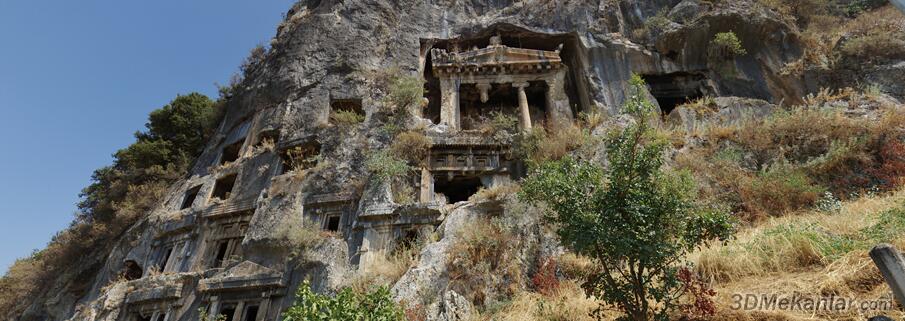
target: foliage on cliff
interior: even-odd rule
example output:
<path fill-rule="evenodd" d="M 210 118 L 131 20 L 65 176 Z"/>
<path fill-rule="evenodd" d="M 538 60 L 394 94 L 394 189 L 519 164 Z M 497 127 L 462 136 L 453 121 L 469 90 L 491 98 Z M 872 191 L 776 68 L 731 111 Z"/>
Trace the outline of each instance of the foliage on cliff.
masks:
<path fill-rule="evenodd" d="M 574 160 L 570 158 L 540 164 L 523 183 L 522 197 L 532 202 L 542 202 L 551 208 L 550 216 L 564 245 L 577 253 L 593 258 L 601 269 L 587 279 L 584 288 L 625 313 L 623 320 L 667 320 L 670 312 L 676 308 L 677 299 L 686 289 L 677 277 L 685 254 L 714 239 L 727 240 L 733 231 L 729 213 L 704 207 L 695 202 L 694 187 L 688 174 L 667 172 L 662 169 L 665 144 L 647 124 L 651 105 L 643 96 L 643 82 L 636 75 L 632 81 L 633 91 L 625 110 L 634 116 L 637 123 L 610 135 L 606 143 L 609 166 L 604 169 L 593 163 Z"/>

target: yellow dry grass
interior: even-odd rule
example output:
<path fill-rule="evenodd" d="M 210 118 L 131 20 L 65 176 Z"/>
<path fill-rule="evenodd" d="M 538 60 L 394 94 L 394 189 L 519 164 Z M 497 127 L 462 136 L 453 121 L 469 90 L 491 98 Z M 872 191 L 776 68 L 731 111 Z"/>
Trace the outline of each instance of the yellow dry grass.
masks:
<path fill-rule="evenodd" d="M 833 311 L 742 311 L 731 309 L 735 295 L 771 295 L 788 296 L 797 293 L 805 297 L 823 297 L 834 296 L 863 301 L 888 299 L 889 290 L 868 254 L 869 246 L 857 246 L 835 258 L 826 257 L 815 245 L 813 240 L 769 232 L 785 226 L 808 226 L 827 235 L 855 235 L 878 222 L 879 214 L 890 209 L 901 207 L 905 201 L 905 189 L 884 195 L 864 197 L 844 203 L 838 213 L 807 212 L 766 220 L 755 226 L 747 227 L 737 234 L 737 239 L 725 244 L 714 245 L 692 254 L 689 259 L 694 262 L 699 273 L 713 281 L 713 286 L 717 293 L 718 316 L 710 320 L 860 320 L 876 315 L 883 314 L 900 320 L 905 314 L 888 309 Z M 890 241 L 900 248 L 905 248 L 905 239 L 899 238 Z"/>
<path fill-rule="evenodd" d="M 581 288 L 574 281 L 566 281 L 560 284 L 560 288 L 551 296 L 545 296 L 535 292 L 520 292 L 513 297 L 510 303 L 498 311 L 479 313 L 473 316 L 471 320 L 476 321 L 492 320 L 497 321 L 572 321 L 597 320 L 589 314 L 598 307 L 598 301 L 592 298 L 587 297 Z M 616 318 L 617 314 L 607 315 L 606 320 Z"/>

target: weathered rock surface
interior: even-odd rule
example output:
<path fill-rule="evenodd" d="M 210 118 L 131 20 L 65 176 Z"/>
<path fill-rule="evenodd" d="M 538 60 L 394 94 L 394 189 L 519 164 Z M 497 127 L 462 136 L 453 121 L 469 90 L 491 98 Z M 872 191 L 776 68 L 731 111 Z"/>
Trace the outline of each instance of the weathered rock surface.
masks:
<path fill-rule="evenodd" d="M 749 1 L 729 1 L 717 6 L 694 0 L 615 1 L 477 0 L 457 1 L 311 0 L 299 2 L 288 12 L 264 58 L 251 65 L 227 105 L 227 113 L 218 131 L 185 179 L 177 183 L 155 210 L 121 237 L 113 251 L 93 258 L 98 262 L 75 268 L 33 301 L 25 314 L 7 317 L 18 320 L 136 320 L 140 317 L 165 316 L 167 320 L 196 320 L 199 307 L 233 312 L 241 319 L 257 310 L 254 320 L 273 320 L 291 304 L 296 287 L 308 278 L 316 292 L 333 293 L 374 253 L 387 250 L 416 231 L 440 229 L 441 238 L 423 248 L 417 265 L 408 270 L 391 289 L 397 300 L 423 303 L 429 320 L 464 320 L 476 309 L 466 296 L 448 288 L 448 252 L 458 234 L 477 218 L 493 215 L 487 207 L 467 200 L 454 205 L 424 202 L 404 206 L 390 186 L 370 178 L 365 163 L 365 153 L 387 149 L 390 137 L 382 126 L 388 116 L 380 109 L 386 97 L 386 70 L 397 69 L 407 75 L 430 76 L 430 48 L 452 49 L 457 43 L 483 48 L 498 34 L 505 46 L 557 52 L 568 69 L 564 86 L 571 114 L 598 112 L 607 116 L 608 124 L 622 122 L 619 109 L 626 96 L 626 80 L 635 72 L 649 80 L 651 93 L 665 113 L 676 105 L 676 100 L 713 95 L 716 108 L 705 116 L 680 107 L 670 114 L 676 122 L 688 128 L 702 121 L 735 121 L 748 114 L 763 115 L 780 102 L 793 103 L 818 84 L 779 74 L 784 64 L 798 58 L 803 48 L 794 30 L 775 15 Z M 562 251 L 529 208 L 506 208 L 504 215 L 519 232 L 518 256 L 524 276 L 531 275 L 539 259 Z M 294 257 L 278 232 L 286 221 L 314 218 L 318 228 L 330 229 L 327 238 Z M 713 61 L 706 50 L 714 34 L 735 31 L 749 54 L 727 61 Z M 336 102 L 359 104 L 366 121 L 348 128 L 330 123 L 331 106 Z M 663 9 L 674 22 L 648 44 L 632 38 L 631 33 Z M 305 170 L 286 172 L 285 150 L 297 147 L 317 150 L 317 165 Z M 879 67 L 871 77 L 901 93 L 902 63 Z M 430 136 L 459 135 L 448 126 L 426 118 L 412 120 L 408 127 L 426 127 Z M 117 281 L 127 263 L 142 267 L 141 280 Z M 237 161 L 222 163 L 224 147 L 238 142 L 241 146 Z M 263 146 L 262 140 L 273 136 L 279 140 L 272 146 Z M 464 146 L 496 149 L 483 143 Z M 451 150 L 463 144 L 444 144 Z"/>

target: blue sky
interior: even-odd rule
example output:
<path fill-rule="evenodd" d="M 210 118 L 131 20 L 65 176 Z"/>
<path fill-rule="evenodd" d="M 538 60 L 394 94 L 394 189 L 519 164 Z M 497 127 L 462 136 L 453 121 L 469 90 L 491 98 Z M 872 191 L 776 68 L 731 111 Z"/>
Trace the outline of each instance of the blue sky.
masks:
<path fill-rule="evenodd" d="M 197 91 L 216 98 L 215 82 L 225 84 L 254 45 L 268 43 L 282 17 L 295 0 L 242 1 L 238 0 L 78 1 L 0 0 L 0 219 L 0 272 L 4 272 L 14 260 L 46 245 L 54 233 L 66 227 L 72 219 L 79 191 L 89 183 L 92 170 L 112 163 L 111 153 L 133 142 L 133 132 L 144 128 L 148 112 L 164 105 L 177 95 Z"/>

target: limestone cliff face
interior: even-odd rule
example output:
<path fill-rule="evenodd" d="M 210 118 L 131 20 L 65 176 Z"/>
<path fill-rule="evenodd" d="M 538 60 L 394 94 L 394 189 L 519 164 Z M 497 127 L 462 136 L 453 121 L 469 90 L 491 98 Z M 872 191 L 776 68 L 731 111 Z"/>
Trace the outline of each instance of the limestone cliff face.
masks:
<path fill-rule="evenodd" d="M 244 81 L 229 102 L 226 118 L 187 178 L 174 185 L 158 208 L 124 234 L 97 273 L 74 281 L 89 289 L 83 298 L 56 292 L 36 299 L 21 320 L 197 320 L 200 307 L 236 316 L 235 320 L 274 320 L 291 303 L 294 290 L 302 280 L 310 279 L 316 291 L 334 292 L 357 270 L 371 268 L 372 257 L 415 233 L 438 233 L 438 239 L 424 248 L 418 265 L 410 269 L 392 289 L 398 300 L 423 302 L 431 320 L 460 320 L 468 316 L 471 303 L 449 287 L 446 253 L 457 234 L 469 222 L 502 211 L 498 205 L 466 201 L 453 204 L 459 189 L 473 188 L 467 179 L 478 179 L 484 187 L 501 183 L 507 176 L 473 177 L 450 183 L 442 196 L 438 175 L 426 169 L 420 183 L 412 183 L 424 190 L 413 204 L 401 205 L 388 186 L 370 177 L 364 165 L 365 153 L 386 148 L 390 138 L 379 128 L 386 116 L 381 113 L 386 70 L 397 69 L 403 74 L 426 77 L 428 103 L 416 125 L 426 128 L 436 147 L 452 155 L 465 146 L 493 155 L 496 146 L 474 142 L 445 124 L 441 109 L 442 91 L 431 70 L 431 49 L 453 51 L 488 47 L 497 35 L 501 46 L 559 53 L 567 72 L 562 87 L 565 113 L 596 112 L 615 116 L 624 97 L 624 84 L 633 72 L 644 75 L 665 112 L 671 109 L 679 98 L 698 96 L 738 96 L 776 102 L 797 100 L 817 82 L 779 75 L 782 65 L 800 56 L 802 48 L 791 28 L 766 11 L 744 2 L 716 8 L 691 0 L 614 1 L 480 0 L 452 1 L 314 0 L 298 2 L 287 14 L 263 59 L 249 68 Z M 334 234 L 299 255 L 281 241 L 282 227 L 305 216 Z M 524 233 L 520 252 L 525 263 L 544 252 L 558 251 L 555 242 L 537 227 L 536 216 L 527 215 L 515 223 Z M 735 30 L 749 54 L 716 66 L 707 59 L 707 46 L 714 33 Z M 631 32 L 662 10 L 682 19 L 643 41 L 635 39 Z M 347 105 L 367 115 L 363 123 L 349 128 L 329 124 L 330 111 Z M 284 160 L 286 151 L 295 149 L 317 156 L 317 164 L 299 174 Z M 133 275 L 129 281 L 113 282 L 127 271 Z M 526 95 L 533 105 L 536 101 L 531 91 Z"/>

